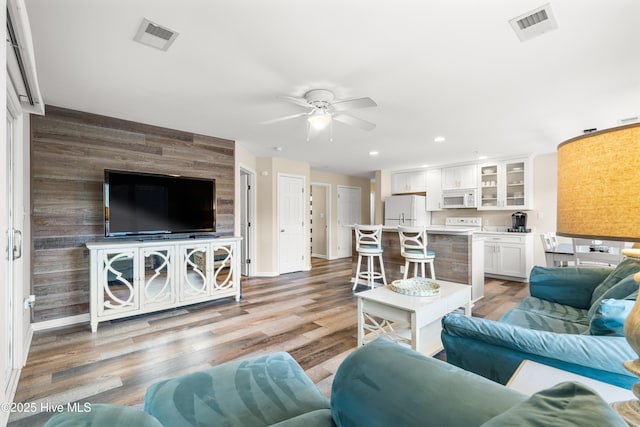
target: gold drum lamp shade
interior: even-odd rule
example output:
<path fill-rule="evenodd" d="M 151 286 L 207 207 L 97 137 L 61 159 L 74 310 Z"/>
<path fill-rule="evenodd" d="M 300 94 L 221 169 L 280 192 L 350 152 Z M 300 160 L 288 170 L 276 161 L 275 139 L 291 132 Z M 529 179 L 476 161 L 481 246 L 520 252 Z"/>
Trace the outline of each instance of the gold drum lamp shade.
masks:
<path fill-rule="evenodd" d="M 640 123 L 591 133 L 568 140 L 558 146 L 558 189 L 557 212 L 557 234 L 562 236 L 632 242 L 640 242 Z M 626 340 L 634 351 L 640 355 L 640 300 L 637 299 L 625 322 L 624 332 Z M 624 402 L 617 402 L 612 405 L 625 419 L 629 425 L 640 426 L 640 400 L 631 400 Z M 636 243 L 633 248 L 622 250 L 625 256 L 640 262 L 640 244 Z M 640 377 L 640 359 L 624 362 L 625 369 Z M 640 399 L 640 382 L 633 385 L 634 395 Z M 635 281 L 640 282 L 640 272 L 634 276 Z"/>
<path fill-rule="evenodd" d="M 573 237 L 625 241 L 640 241 L 640 123 L 584 135 L 567 141 L 558 146 L 558 178 L 557 235 Z"/>

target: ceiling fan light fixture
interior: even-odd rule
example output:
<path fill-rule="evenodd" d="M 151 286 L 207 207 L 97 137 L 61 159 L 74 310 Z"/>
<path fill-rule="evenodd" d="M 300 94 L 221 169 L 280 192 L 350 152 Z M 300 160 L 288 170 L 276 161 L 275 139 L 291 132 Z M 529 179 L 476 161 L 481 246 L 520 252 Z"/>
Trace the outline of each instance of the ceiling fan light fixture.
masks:
<path fill-rule="evenodd" d="M 321 130 L 326 128 L 331 122 L 331 117 L 329 113 L 322 109 L 317 109 L 312 112 L 308 118 L 308 121 L 311 127 L 316 130 Z"/>

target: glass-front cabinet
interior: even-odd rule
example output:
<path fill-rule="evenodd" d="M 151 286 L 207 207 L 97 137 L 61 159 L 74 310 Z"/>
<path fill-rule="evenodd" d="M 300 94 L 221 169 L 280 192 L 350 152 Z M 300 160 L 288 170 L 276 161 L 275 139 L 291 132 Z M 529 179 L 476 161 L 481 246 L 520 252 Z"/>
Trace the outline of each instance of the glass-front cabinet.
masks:
<path fill-rule="evenodd" d="M 219 298 L 232 297 L 239 301 L 241 294 L 241 284 L 239 246 L 241 237 L 230 237 L 151 242 L 102 242 L 86 244 L 90 251 L 91 264 L 90 269 L 90 288 L 91 294 L 90 307 L 92 332 L 97 331 L 98 322 L 146 313 Z"/>
<path fill-rule="evenodd" d="M 526 158 L 515 159 L 488 163 L 479 165 L 479 180 L 480 202 L 478 208 L 480 210 L 501 210 L 524 209 L 532 209 L 532 190 L 531 167 L 530 159 Z"/>

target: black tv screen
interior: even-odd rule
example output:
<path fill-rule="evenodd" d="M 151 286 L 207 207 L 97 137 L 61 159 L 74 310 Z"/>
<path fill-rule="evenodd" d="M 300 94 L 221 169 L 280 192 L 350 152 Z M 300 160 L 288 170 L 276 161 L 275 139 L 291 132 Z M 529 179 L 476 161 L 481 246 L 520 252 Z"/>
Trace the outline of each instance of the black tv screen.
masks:
<path fill-rule="evenodd" d="M 110 237 L 133 235 L 157 235 L 216 232 L 216 193 L 215 180 L 186 177 L 108 170 L 104 170 L 105 236 Z"/>

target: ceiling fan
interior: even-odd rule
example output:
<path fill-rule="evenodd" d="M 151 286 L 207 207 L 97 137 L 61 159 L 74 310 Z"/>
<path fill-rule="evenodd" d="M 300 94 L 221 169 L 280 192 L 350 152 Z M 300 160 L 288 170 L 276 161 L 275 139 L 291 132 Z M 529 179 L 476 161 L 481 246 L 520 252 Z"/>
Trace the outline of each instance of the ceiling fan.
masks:
<path fill-rule="evenodd" d="M 365 130 L 369 131 L 374 129 L 376 125 L 368 121 L 358 118 L 346 113 L 346 111 L 361 108 L 374 107 L 378 105 L 372 99 L 367 97 L 340 101 L 334 101 L 335 96 L 332 91 L 325 89 L 314 89 L 305 93 L 302 98 L 287 96 L 282 96 L 281 98 L 296 105 L 304 107 L 308 109 L 308 111 L 263 122 L 265 124 L 278 122 L 306 116 L 308 125 L 307 142 L 309 139 L 309 133 L 310 129 L 319 130 L 325 129 L 328 125 L 332 127 L 333 120 Z"/>

